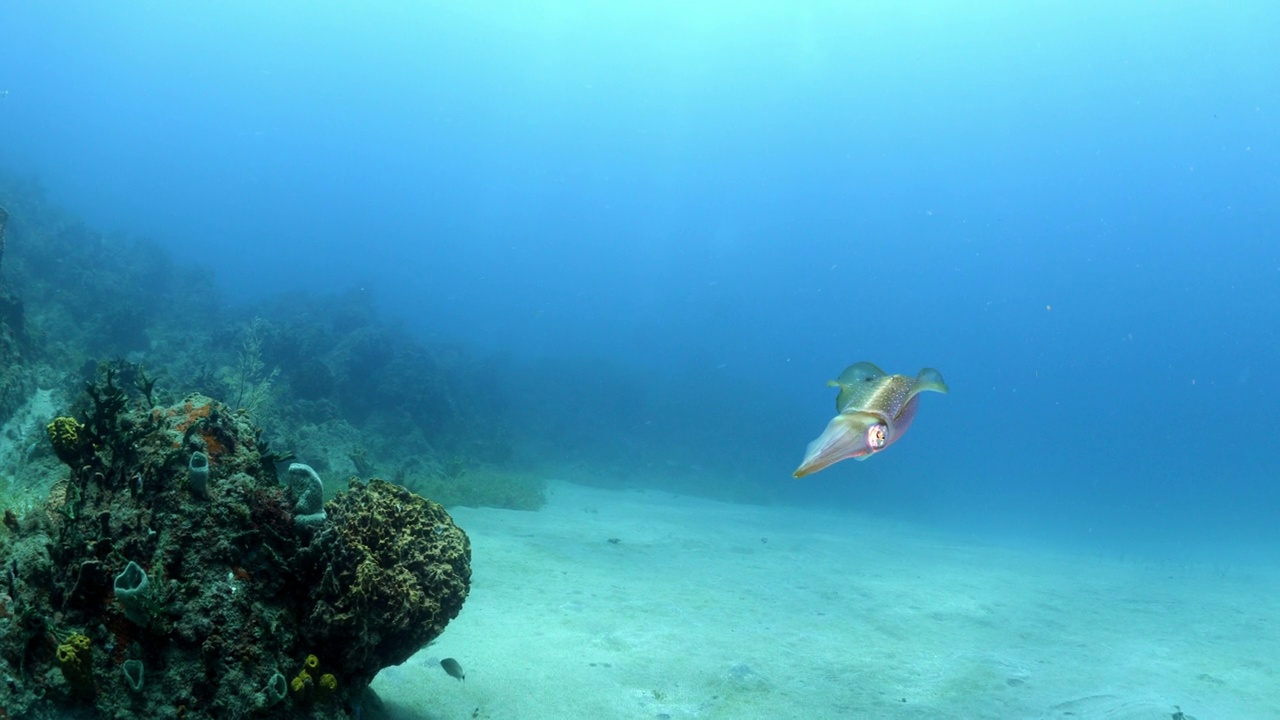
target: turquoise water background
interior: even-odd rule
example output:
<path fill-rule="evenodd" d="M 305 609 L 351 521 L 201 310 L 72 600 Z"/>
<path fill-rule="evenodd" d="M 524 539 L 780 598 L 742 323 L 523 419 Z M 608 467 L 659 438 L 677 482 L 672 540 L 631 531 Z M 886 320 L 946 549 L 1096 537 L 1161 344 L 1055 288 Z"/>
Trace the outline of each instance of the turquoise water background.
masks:
<path fill-rule="evenodd" d="M 1233 552 L 1240 546 L 1275 549 L 1280 472 L 1275 369 L 1280 361 L 1280 93 L 1280 12 L 1272 3 L 948 2 L 780 2 L 240 3 L 6 3 L 0 11 L 0 170 L 37 178 L 51 197 L 94 227 L 156 239 L 184 263 L 205 265 L 231 302 L 249 304 L 274 294 L 366 288 L 413 332 L 508 358 L 510 411 L 530 428 L 555 428 L 560 441 L 638 469 L 631 483 L 662 472 L 702 472 L 705 491 L 777 502 L 838 502 L 984 535 L 1011 533 L 1115 550 Z M 795 482 L 789 473 L 834 410 L 826 381 L 858 359 L 901 373 L 938 367 L 953 393 L 927 397 L 910 435 L 884 455 Z"/>

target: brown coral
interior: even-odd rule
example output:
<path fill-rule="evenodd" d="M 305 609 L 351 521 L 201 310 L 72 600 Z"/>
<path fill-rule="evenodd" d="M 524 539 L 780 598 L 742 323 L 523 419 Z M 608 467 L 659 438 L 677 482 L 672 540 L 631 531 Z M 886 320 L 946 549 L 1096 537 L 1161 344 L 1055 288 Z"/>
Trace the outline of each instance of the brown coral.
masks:
<path fill-rule="evenodd" d="M 443 507 L 396 485 L 375 478 L 367 486 L 353 478 L 350 489 L 325 505 L 329 518 L 307 551 L 313 564 L 313 583 L 309 594 L 310 608 L 302 629 L 309 643 L 335 658 L 340 675 L 365 683 L 381 668 L 401 663 L 437 636 L 459 612 L 470 587 L 470 543 L 465 533 L 457 527 Z"/>

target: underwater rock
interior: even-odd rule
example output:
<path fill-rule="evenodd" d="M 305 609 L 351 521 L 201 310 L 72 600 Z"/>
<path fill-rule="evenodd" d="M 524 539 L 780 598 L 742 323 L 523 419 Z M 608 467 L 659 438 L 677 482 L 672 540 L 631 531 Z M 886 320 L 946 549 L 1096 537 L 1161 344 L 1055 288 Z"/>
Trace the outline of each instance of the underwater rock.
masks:
<path fill-rule="evenodd" d="M 457 616 L 469 591 L 471 547 L 468 537 L 452 520 L 442 506 L 391 483 L 375 478 L 367 484 L 352 478 L 349 489 L 327 503 L 328 520 L 301 554 L 310 566 L 308 608 L 302 623 L 303 636 L 313 647 L 332 648 L 339 676 L 366 685 L 380 668 L 401 663 L 442 633 L 447 623 Z"/>
<path fill-rule="evenodd" d="M 73 413 L 45 442 L 60 441 L 66 469 L 46 501 L 21 517 L 9 512 L 1 560 L 6 571 L 0 585 L 0 676 L 15 679 L 0 685 L 0 706 L 12 717 L 183 718 L 187 720 L 225 717 L 347 719 L 367 708 L 367 684 L 381 668 L 400 662 L 441 633 L 460 608 L 470 586 L 470 542 L 440 506 L 389 483 L 356 484 L 327 504 L 327 517 L 313 527 L 298 527 L 290 494 L 276 479 L 275 461 L 247 416 L 201 394 L 158 408 L 117 386 L 106 370 Z M 195 453 L 204 453 L 210 492 L 202 499 L 187 490 Z M 289 694 L 285 680 L 308 667 L 319 673 L 316 693 Z"/>

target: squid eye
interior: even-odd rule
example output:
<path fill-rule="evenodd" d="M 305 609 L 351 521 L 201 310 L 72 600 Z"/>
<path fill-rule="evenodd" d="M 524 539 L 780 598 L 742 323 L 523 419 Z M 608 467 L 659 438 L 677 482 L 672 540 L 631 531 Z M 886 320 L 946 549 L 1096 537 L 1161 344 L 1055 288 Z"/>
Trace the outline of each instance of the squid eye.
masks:
<path fill-rule="evenodd" d="M 887 437 L 887 426 L 883 424 L 875 424 L 868 428 L 866 435 L 866 445 L 874 451 L 882 448 L 886 445 Z"/>

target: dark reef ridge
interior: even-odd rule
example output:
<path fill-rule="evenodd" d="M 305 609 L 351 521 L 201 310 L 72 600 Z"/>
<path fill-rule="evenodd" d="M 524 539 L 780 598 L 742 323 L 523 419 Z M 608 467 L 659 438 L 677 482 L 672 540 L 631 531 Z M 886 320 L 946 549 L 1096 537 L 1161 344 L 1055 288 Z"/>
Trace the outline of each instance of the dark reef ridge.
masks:
<path fill-rule="evenodd" d="M 23 415 L 15 433 L 30 433 L 38 416 L 42 426 L 58 408 L 68 405 L 105 358 L 118 361 L 122 382 L 129 386 L 140 367 L 148 370 L 156 403 L 172 403 L 195 391 L 247 412 L 276 448 L 298 455 L 325 477 L 385 477 L 421 493 L 433 487 L 448 491 L 437 499 L 447 504 L 495 504 L 534 510 L 543 504 L 545 481 L 540 474 L 516 468 L 506 378 L 517 376 L 502 357 L 480 355 L 452 342 L 427 342 L 379 312 L 374 292 L 361 288 L 313 293 L 279 293 L 245 306 L 229 306 L 222 300 L 210 269 L 179 264 L 155 242 L 96 232 L 48 202 L 38 187 L 0 174 L 0 206 L 8 211 L 6 231 L 0 241 L 0 426 Z M 45 491 L 52 479 L 27 437 L 13 437 L 22 448 L 0 446 L 0 465 L 18 488 Z M 0 503 L 12 502 L 0 477 Z M 35 409 L 32 402 L 40 392 L 49 396 Z"/>

